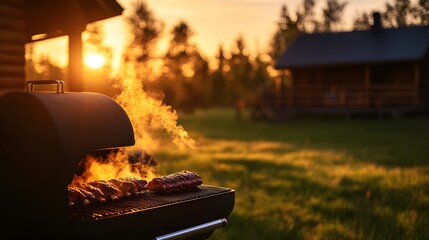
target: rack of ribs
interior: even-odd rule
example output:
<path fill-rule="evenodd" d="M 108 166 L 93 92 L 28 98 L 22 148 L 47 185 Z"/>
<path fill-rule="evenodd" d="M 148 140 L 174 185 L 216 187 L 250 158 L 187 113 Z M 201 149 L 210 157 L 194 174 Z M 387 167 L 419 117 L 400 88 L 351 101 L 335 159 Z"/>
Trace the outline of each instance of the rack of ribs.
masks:
<path fill-rule="evenodd" d="M 71 185 L 73 186 L 68 186 L 69 205 L 70 207 L 79 206 L 86 206 L 90 204 L 104 202 L 110 200 L 116 200 L 121 198 L 140 195 L 144 194 L 146 189 L 147 181 L 133 177 L 123 177 L 125 178 L 112 179 L 107 181 L 103 180 L 98 180 L 86 183 L 76 182 Z"/>
<path fill-rule="evenodd" d="M 195 189 L 202 184 L 202 178 L 197 174 L 193 172 L 184 170 L 185 171 L 178 172 L 168 175 L 162 177 L 158 177 L 151 180 L 147 185 L 147 190 L 152 191 L 156 193 L 163 193 L 165 194 L 184 191 L 187 191 Z"/>

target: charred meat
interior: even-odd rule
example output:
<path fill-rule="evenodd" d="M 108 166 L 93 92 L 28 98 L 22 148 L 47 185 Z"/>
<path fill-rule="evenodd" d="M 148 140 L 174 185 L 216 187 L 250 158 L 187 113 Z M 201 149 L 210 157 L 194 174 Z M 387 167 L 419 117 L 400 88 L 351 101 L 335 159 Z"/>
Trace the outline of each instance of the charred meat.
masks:
<path fill-rule="evenodd" d="M 113 200 L 119 199 L 123 195 L 120 189 L 110 182 L 103 180 L 96 180 L 98 181 L 89 182 L 88 184 L 95 187 L 99 188 L 104 194 L 108 199 Z"/>
<path fill-rule="evenodd" d="M 139 192 L 146 190 L 147 181 L 145 180 L 130 176 L 130 177 L 119 178 L 121 179 L 119 180 L 131 182 L 135 184 L 136 188 L 136 191 Z"/>
<path fill-rule="evenodd" d="M 96 199 L 94 195 L 90 192 L 83 189 L 71 187 L 68 187 L 69 205 L 71 207 L 78 205 L 88 206 L 86 205 L 88 205 Z"/>
<path fill-rule="evenodd" d="M 171 193 L 191 190 L 196 188 L 202 184 L 202 178 L 196 173 L 184 170 L 180 172 L 175 173 L 165 176 L 152 179 L 147 185 L 147 189 L 156 193 Z"/>
<path fill-rule="evenodd" d="M 144 189 L 143 185 L 144 186 L 145 186 L 147 182 L 143 180 L 141 180 L 135 179 L 131 177 L 126 178 L 112 179 L 107 182 L 109 182 L 116 186 L 121 192 L 121 197 L 126 196 L 128 197 L 134 195 L 139 195 Z"/>
<path fill-rule="evenodd" d="M 70 207 L 79 206 L 86 206 L 90 204 L 104 202 L 108 200 L 116 200 L 120 198 L 132 196 L 140 195 L 145 193 L 147 181 L 133 177 L 124 177 L 126 178 L 112 179 L 108 181 L 100 180 L 95 181 L 86 183 L 77 182 L 70 186 L 68 188 L 69 203 Z"/>
<path fill-rule="evenodd" d="M 88 184 L 78 182 L 76 185 L 77 188 L 82 189 L 83 189 L 92 193 L 95 197 L 98 202 L 105 202 L 106 200 L 106 195 L 98 188 Z"/>

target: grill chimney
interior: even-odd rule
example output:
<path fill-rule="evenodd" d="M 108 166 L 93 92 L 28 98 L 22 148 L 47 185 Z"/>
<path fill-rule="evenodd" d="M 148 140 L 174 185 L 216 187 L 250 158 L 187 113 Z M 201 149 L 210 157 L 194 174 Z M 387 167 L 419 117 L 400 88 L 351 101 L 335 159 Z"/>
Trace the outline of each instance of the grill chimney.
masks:
<path fill-rule="evenodd" d="M 373 12 L 373 25 L 371 27 L 372 30 L 381 30 L 382 28 L 381 16 L 380 12 Z"/>

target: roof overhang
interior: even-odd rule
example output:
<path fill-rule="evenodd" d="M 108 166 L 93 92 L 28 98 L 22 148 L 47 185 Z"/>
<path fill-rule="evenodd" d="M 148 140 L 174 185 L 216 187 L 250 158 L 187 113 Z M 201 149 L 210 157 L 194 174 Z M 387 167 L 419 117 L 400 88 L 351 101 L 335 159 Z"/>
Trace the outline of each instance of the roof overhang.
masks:
<path fill-rule="evenodd" d="M 124 9 L 114 0 L 40 0 L 36 1 L 30 0 L 26 0 L 26 22 L 27 26 L 26 35 L 27 42 L 28 42 L 66 35 L 70 32 L 83 31 L 87 24 L 116 16 L 121 15 Z M 35 35 L 42 35 L 41 39 L 31 39 Z"/>

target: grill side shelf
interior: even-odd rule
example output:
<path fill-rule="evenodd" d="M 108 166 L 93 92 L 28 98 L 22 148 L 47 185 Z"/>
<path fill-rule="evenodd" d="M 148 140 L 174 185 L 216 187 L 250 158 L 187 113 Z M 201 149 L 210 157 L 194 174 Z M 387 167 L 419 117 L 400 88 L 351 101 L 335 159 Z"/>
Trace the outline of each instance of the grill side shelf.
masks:
<path fill-rule="evenodd" d="M 94 221 L 133 213 L 166 206 L 172 204 L 177 204 L 182 202 L 198 200 L 199 199 L 227 193 L 233 191 L 232 189 L 206 185 L 200 185 L 197 190 L 182 193 L 168 194 L 163 195 L 161 194 L 156 194 L 149 192 L 146 194 L 141 196 L 104 203 L 85 207 L 78 207 L 72 210 L 68 219 L 76 221 Z"/>

